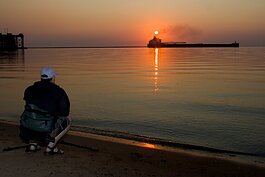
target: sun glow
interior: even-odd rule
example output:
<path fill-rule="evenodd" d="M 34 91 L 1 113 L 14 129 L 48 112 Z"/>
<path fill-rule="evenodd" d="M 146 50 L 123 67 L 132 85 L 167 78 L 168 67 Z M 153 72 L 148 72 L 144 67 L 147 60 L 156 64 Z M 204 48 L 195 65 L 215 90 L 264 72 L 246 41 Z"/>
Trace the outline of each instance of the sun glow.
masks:
<path fill-rule="evenodd" d="M 142 146 L 146 148 L 156 149 L 157 147 L 153 144 L 147 143 L 143 143 Z"/>
<path fill-rule="evenodd" d="M 155 31 L 154 34 L 157 35 L 160 33 L 157 31 Z"/>

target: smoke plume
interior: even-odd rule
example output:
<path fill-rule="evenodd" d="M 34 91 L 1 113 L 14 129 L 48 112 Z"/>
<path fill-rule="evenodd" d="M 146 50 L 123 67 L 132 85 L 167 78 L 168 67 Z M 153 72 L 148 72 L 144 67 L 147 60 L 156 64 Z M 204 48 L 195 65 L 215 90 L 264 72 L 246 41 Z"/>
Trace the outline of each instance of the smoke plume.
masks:
<path fill-rule="evenodd" d="M 185 40 L 194 39 L 198 37 L 201 33 L 201 30 L 192 26 L 185 24 L 170 26 L 164 28 L 160 31 L 163 35 L 164 34 L 171 36 L 173 38 Z"/>

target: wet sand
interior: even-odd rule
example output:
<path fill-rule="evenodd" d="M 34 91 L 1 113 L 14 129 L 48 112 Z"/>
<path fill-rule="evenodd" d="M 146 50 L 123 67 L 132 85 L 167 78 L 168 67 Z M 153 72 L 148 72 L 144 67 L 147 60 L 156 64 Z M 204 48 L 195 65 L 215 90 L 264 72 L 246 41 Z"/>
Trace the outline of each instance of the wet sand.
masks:
<path fill-rule="evenodd" d="M 17 149 L 9 151 L 2 151 L 3 148 L 24 145 L 18 135 L 19 133 L 17 124 L 13 122 L 0 121 L 0 176 L 7 177 L 13 177 L 21 176 L 34 177 L 38 176 L 45 177 L 49 176 L 60 177 L 81 177 L 85 176 L 94 177 L 134 177 L 138 176 L 157 177 L 197 177 L 201 176 L 208 177 L 233 177 L 237 176 L 244 177 L 265 177 L 265 164 L 261 162 L 257 163 L 249 161 L 241 161 L 234 157 L 226 156 L 219 154 L 195 152 L 189 150 L 173 149 L 155 145 L 120 139 L 85 133 L 74 131 L 70 131 L 64 139 L 67 144 L 60 143 L 58 146 L 64 150 L 65 154 L 52 156 L 43 154 L 44 148 L 37 152 L 33 153 L 28 153 L 24 152 L 25 148 Z"/>

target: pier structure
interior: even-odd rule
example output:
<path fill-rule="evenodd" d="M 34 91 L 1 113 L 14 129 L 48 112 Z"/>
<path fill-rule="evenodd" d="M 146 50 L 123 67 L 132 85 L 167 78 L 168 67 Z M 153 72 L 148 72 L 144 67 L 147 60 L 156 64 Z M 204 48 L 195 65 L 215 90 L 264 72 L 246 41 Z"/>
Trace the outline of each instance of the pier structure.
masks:
<path fill-rule="evenodd" d="M 20 33 L 17 35 L 13 35 L 12 33 L 8 33 L 4 34 L 0 33 L 0 50 L 12 50 L 21 49 L 25 49 L 24 42 L 24 34 Z"/>

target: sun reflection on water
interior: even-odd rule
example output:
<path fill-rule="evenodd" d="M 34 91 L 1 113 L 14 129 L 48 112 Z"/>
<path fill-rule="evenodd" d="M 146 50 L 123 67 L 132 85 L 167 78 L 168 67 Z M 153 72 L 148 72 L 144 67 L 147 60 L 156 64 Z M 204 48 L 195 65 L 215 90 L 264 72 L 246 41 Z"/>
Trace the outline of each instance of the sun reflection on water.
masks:
<path fill-rule="evenodd" d="M 154 91 L 158 91 L 159 90 L 158 85 L 158 55 L 159 49 L 157 48 L 155 48 L 155 65 L 153 66 L 155 66 L 154 81 L 154 87 L 155 85 Z"/>

